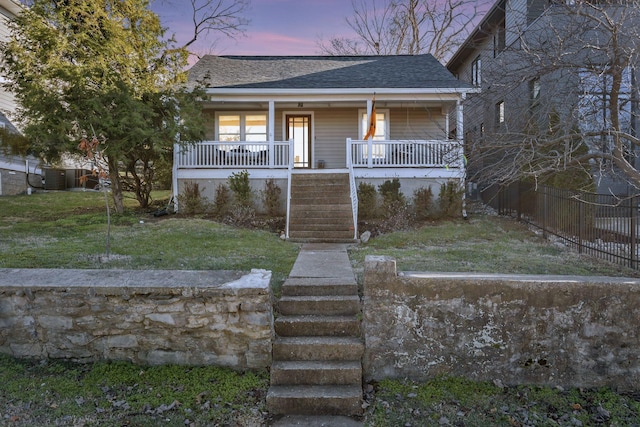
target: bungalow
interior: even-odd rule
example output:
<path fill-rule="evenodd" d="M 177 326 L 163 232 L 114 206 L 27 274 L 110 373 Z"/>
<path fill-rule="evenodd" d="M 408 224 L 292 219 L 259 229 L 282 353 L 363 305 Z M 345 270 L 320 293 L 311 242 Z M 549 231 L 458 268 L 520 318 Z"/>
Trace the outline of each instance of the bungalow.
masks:
<path fill-rule="evenodd" d="M 283 189 L 282 207 L 287 213 L 286 238 L 307 239 L 357 239 L 357 185 L 362 181 L 378 186 L 386 180 L 399 179 L 403 193 L 410 196 L 415 189 L 432 186 L 436 195 L 440 185 L 451 180 L 462 180 L 464 176 L 462 141 L 463 116 L 462 103 L 467 93 L 476 91 L 473 86 L 458 80 L 430 54 L 410 56 L 205 56 L 190 69 L 189 83 L 205 85 L 207 95 L 203 112 L 208 122 L 208 140 L 184 147 L 176 146 L 174 151 L 174 199 L 183 190 L 186 182 L 198 183 L 207 198 L 213 199 L 216 187 L 234 173 L 247 170 L 253 188 L 259 192 L 269 178 Z"/>

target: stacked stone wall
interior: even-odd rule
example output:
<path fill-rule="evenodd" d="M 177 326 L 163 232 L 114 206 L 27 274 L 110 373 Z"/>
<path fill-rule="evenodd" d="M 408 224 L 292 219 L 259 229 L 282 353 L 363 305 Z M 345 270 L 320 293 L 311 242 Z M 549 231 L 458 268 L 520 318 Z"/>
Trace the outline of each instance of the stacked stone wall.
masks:
<path fill-rule="evenodd" d="M 85 362 L 100 360 L 128 360 L 138 364 L 159 364 L 210 365 L 227 366 L 239 369 L 258 369 L 270 366 L 273 331 L 272 297 L 269 284 L 271 272 L 256 269 L 250 273 L 211 271 L 158 271 L 1 269 L 0 274 L 0 351 L 21 358 L 54 358 Z"/>

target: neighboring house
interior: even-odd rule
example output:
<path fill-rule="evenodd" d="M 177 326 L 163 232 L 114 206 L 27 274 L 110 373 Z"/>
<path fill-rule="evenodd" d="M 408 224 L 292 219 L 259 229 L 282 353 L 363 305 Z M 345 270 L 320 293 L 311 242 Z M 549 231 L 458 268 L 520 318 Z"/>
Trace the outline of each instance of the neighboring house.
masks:
<path fill-rule="evenodd" d="M 500 175 L 508 178 L 516 175 L 519 168 L 526 167 L 527 144 L 541 143 L 530 135 L 555 136 L 554 132 L 581 132 L 585 143 L 579 150 L 578 144 L 565 146 L 563 156 L 577 156 L 585 151 L 610 153 L 612 143 L 605 131 L 611 126 L 608 91 L 611 87 L 610 69 L 613 63 L 635 57 L 637 53 L 626 54 L 624 50 L 637 44 L 639 23 L 637 6 L 625 6 L 626 2 L 600 1 L 498 0 L 447 64 L 447 68 L 461 80 L 482 89 L 476 94 L 470 95 L 465 102 L 465 146 L 469 160 L 469 175 L 480 181 L 480 185 L 487 186 L 500 181 Z M 621 130 L 636 137 L 638 125 L 638 79 L 636 73 L 637 63 L 632 59 L 621 74 L 620 110 Z M 612 163 L 592 161 L 584 167 L 593 176 L 599 192 L 625 195 L 629 191 L 628 180 Z M 629 161 L 637 170 L 640 165 L 636 150 L 629 148 Z M 616 57 L 610 43 L 616 30 L 621 54 Z M 597 136 L 587 136 L 588 132 L 602 132 Z M 491 145 L 505 149 L 491 151 Z M 564 166 L 559 155 L 558 168 Z"/>
<path fill-rule="evenodd" d="M 205 56 L 190 69 L 189 80 L 191 84 L 201 83 L 206 89 L 207 96 L 203 113 L 207 119 L 207 141 L 175 150 L 174 167 L 174 192 L 177 197 L 187 183 L 198 183 L 207 198 L 214 201 L 217 186 L 224 183 L 233 174 L 247 169 L 254 190 L 261 191 L 267 179 L 273 179 L 283 190 L 283 207 L 287 212 L 287 237 L 296 237 L 289 227 L 303 196 L 323 198 L 309 194 L 312 187 L 326 187 L 320 183 L 308 185 L 308 189 L 296 192 L 296 180 L 306 175 L 335 175 L 346 179 L 351 206 L 347 231 L 340 234 L 357 238 L 357 184 L 366 182 L 377 186 L 387 180 L 400 179 L 402 192 L 410 198 L 415 189 L 431 186 L 437 196 L 440 185 L 450 180 L 461 180 L 464 174 L 461 140 L 450 138 L 463 128 L 462 99 L 475 88 L 458 80 L 430 55 L 411 56 L 288 56 L 281 57 Z M 364 138 L 371 125 L 370 114 L 375 106 L 375 131 L 369 140 Z M 313 233 L 299 232 L 298 237 L 315 237 Z M 313 224 L 306 224 L 303 228 L 310 229 Z M 326 198 L 328 206 L 334 202 Z"/>
<path fill-rule="evenodd" d="M 30 187 L 29 183 L 37 188 L 42 185 L 40 177 L 41 171 L 38 165 L 38 160 L 32 157 L 26 158 L 15 156 L 5 154 L 0 146 L 0 195 L 13 195 L 28 192 Z M 10 132 L 18 133 L 19 131 L 10 120 L 11 115 L 15 112 L 16 106 L 14 95 L 3 87 L 0 87 L 0 128 Z M 12 0 L 0 0 L 0 41 L 7 41 L 9 34 L 8 22 L 13 19 L 22 9 L 20 2 Z M 0 75 L 0 83 L 4 83 L 4 78 Z"/>

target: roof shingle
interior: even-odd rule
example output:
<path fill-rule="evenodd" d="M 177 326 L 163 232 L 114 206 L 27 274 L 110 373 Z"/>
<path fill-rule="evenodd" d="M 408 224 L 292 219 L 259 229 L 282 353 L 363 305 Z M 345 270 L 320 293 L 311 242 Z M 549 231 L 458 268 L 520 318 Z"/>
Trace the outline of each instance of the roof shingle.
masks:
<path fill-rule="evenodd" d="M 371 88 L 406 89 L 415 88 L 469 88 L 468 84 L 459 81 L 441 64 L 430 54 L 422 55 L 370 56 L 220 56 L 206 55 L 188 71 L 190 83 L 201 82 L 210 88 L 267 89 L 348 89 Z"/>

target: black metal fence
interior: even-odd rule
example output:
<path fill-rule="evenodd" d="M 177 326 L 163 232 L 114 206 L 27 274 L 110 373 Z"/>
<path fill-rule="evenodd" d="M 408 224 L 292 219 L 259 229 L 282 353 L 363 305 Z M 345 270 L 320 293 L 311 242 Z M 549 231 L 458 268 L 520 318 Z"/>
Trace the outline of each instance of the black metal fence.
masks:
<path fill-rule="evenodd" d="M 483 202 L 497 210 L 499 215 L 511 216 L 542 230 L 544 236 L 554 235 L 581 253 L 592 255 L 636 269 L 640 269 L 638 258 L 638 236 L 640 232 L 638 217 L 640 198 L 636 196 L 622 197 L 610 195 L 589 193 L 542 186 L 537 188 L 525 183 L 515 183 L 508 186 L 491 188 L 482 191 Z"/>

